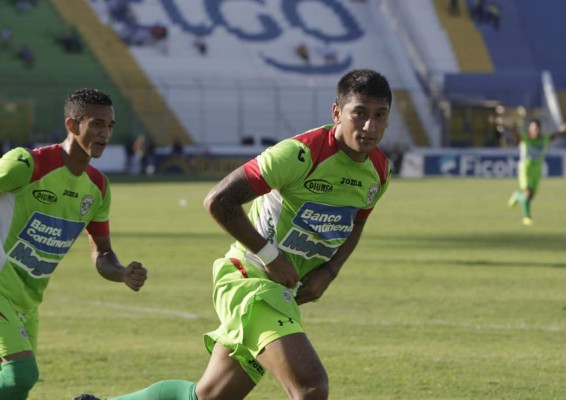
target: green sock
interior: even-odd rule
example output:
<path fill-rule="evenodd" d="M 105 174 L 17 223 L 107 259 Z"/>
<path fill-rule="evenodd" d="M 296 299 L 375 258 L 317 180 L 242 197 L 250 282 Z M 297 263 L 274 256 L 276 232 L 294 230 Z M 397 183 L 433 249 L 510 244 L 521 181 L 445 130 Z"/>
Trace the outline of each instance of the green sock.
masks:
<path fill-rule="evenodd" d="M 39 373 L 35 357 L 27 357 L 12 360 L 4 363 L 1 365 L 0 376 L 0 399 L 21 400 L 27 399 L 28 394 L 39 378 Z"/>
<path fill-rule="evenodd" d="M 530 202 L 523 193 L 517 191 L 513 193 L 514 198 L 519 202 L 520 202 L 522 210 L 524 217 L 529 217 L 530 219 Z"/>
<path fill-rule="evenodd" d="M 196 394 L 196 384 L 192 382 L 179 380 L 167 380 L 158 382 L 144 389 L 137 392 L 116 397 L 109 398 L 106 400 L 198 400 Z"/>

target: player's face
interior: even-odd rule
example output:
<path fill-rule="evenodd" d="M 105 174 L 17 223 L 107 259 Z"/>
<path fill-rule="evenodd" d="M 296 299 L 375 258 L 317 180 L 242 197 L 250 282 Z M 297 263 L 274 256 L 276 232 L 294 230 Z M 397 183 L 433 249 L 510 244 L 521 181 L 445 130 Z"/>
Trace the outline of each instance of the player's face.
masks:
<path fill-rule="evenodd" d="M 390 106 L 385 98 L 379 98 L 363 96 L 352 96 L 348 102 L 341 107 L 336 104 L 333 105 L 333 119 L 336 125 L 336 131 L 335 136 L 342 150 L 351 158 L 355 161 L 361 161 L 365 160 L 367 156 L 381 141 L 388 125 L 388 121 Z"/>
<path fill-rule="evenodd" d="M 98 105 L 87 105 L 85 116 L 80 121 L 76 121 L 75 140 L 86 154 L 92 158 L 99 158 L 108 144 L 113 132 L 115 123 L 114 116 L 114 110 L 112 106 Z"/>
<path fill-rule="evenodd" d="M 535 122 L 530 122 L 528 128 L 528 133 L 529 137 L 534 139 L 538 138 L 541 134 L 541 131 L 538 124 Z"/>

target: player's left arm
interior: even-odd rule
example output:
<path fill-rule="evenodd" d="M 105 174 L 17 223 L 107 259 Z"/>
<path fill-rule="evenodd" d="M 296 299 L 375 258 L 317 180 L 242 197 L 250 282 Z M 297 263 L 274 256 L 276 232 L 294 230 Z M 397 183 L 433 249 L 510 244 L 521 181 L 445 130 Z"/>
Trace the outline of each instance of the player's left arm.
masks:
<path fill-rule="evenodd" d="M 134 261 L 125 266 L 120 263 L 116 254 L 112 249 L 109 236 L 94 236 L 89 234 L 89 239 L 91 251 L 91 257 L 96 267 L 99 274 L 106 279 L 115 282 L 123 282 L 131 289 L 138 292 L 144 284 L 147 278 L 147 271 L 140 262 Z"/>
<path fill-rule="evenodd" d="M 563 123 L 559 128 L 558 130 L 550 134 L 551 140 L 555 139 L 557 137 L 562 134 L 566 134 L 566 123 Z"/>
<path fill-rule="evenodd" d="M 327 262 L 318 267 L 306 275 L 301 280 L 302 285 L 299 289 L 295 298 L 298 305 L 317 300 L 322 296 L 329 286 L 332 281 L 338 276 L 340 270 L 354 250 L 357 247 L 365 225 L 366 219 L 354 221 L 353 229 L 350 235 L 338 249 L 332 258 Z"/>

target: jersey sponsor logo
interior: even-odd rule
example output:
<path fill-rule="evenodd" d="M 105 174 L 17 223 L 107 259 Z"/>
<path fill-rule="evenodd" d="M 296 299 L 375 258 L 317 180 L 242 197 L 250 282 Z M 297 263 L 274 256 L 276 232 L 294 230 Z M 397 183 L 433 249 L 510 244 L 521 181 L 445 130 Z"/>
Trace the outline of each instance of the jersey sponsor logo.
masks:
<path fill-rule="evenodd" d="M 78 193 L 70 190 L 66 190 L 66 188 L 63 193 L 63 197 L 64 196 L 75 198 L 78 198 Z"/>
<path fill-rule="evenodd" d="M 25 241 L 38 250 L 50 254 L 61 255 L 65 255 L 85 226 L 85 222 L 79 222 L 62 219 L 35 212 L 30 218 L 19 234 L 19 238 Z"/>
<path fill-rule="evenodd" d="M 353 220 L 357 209 L 353 207 L 337 207 L 316 203 L 306 202 L 298 211 L 292 222 L 296 226 L 308 232 L 317 233 L 322 239 L 327 240 L 344 239 L 348 237 L 352 231 L 353 227 Z"/>
<path fill-rule="evenodd" d="M 47 204 L 53 204 L 57 202 L 57 195 L 54 193 L 48 190 L 34 190 L 32 193 L 35 198 L 42 203 Z"/>
<path fill-rule="evenodd" d="M 328 193 L 333 191 L 333 185 L 327 181 L 326 180 L 318 179 L 314 179 L 312 180 L 308 180 L 304 183 L 304 187 L 311 192 L 317 194 L 321 194 Z"/>
<path fill-rule="evenodd" d="M 339 245 L 333 246 L 328 245 L 326 242 L 315 239 L 310 235 L 295 229 L 291 229 L 285 238 L 281 242 L 280 247 L 291 253 L 300 255 L 308 259 L 315 257 L 321 258 L 327 261 L 332 257 Z"/>
<path fill-rule="evenodd" d="M 92 205 L 94 201 L 94 197 L 91 195 L 85 195 L 82 200 L 80 208 L 80 214 L 84 216 L 88 212 Z"/>
<path fill-rule="evenodd" d="M 366 197 L 366 203 L 368 206 L 374 202 L 376 196 L 380 186 L 376 183 L 375 183 L 370 186 L 368 193 Z"/>
<path fill-rule="evenodd" d="M 37 278 L 42 278 L 50 275 L 54 271 L 58 264 L 58 261 L 50 259 L 43 258 L 36 253 L 32 247 L 21 241 L 18 241 L 14 247 L 9 251 L 8 255 L 12 263 L 19 266 L 30 273 L 31 276 Z"/>
<path fill-rule="evenodd" d="M 343 177 L 340 182 L 340 184 L 353 186 L 362 187 L 362 182 L 358 180 L 350 178 L 347 178 Z"/>

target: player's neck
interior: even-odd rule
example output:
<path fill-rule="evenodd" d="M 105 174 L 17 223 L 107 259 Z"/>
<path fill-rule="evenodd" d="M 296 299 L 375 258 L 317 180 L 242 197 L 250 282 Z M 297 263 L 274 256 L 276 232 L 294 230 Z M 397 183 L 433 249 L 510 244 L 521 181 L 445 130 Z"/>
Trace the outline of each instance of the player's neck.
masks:
<path fill-rule="evenodd" d="M 67 137 L 62 143 L 62 155 L 64 163 L 69 170 L 70 170 L 73 175 L 79 176 L 85 171 L 90 161 L 90 157 L 83 150 L 78 143 Z"/>

